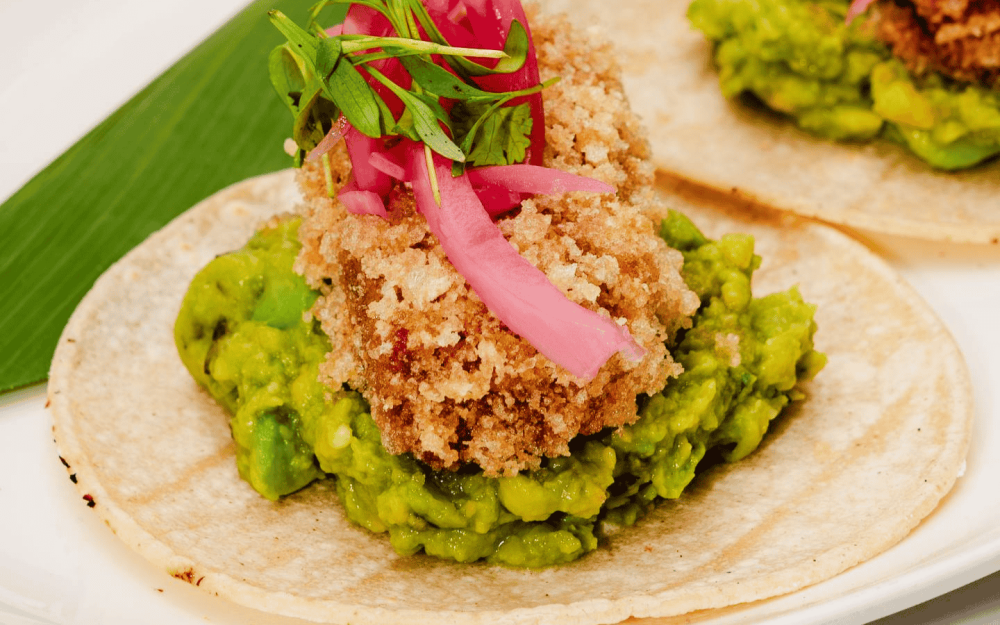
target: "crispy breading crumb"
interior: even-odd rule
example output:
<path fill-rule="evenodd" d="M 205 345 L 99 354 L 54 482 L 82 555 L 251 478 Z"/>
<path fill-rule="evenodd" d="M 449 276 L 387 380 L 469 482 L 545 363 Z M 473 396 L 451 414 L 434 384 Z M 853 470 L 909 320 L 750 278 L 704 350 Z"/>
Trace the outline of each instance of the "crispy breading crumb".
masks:
<path fill-rule="evenodd" d="M 610 49 L 575 33 L 563 18 L 532 16 L 542 80 L 559 75 L 563 80 L 544 92 L 546 116 L 545 165 L 606 181 L 617 189 L 617 196 L 577 193 L 538 197 L 524 202 L 520 209 L 497 220 L 498 227 L 524 258 L 543 271 L 569 299 L 623 324 L 647 353 L 638 364 L 614 355 L 591 382 L 580 380 L 542 356 L 529 343 L 509 331 L 484 305 L 452 266 L 414 206 L 413 194 L 402 185 L 391 193 L 389 218 L 350 215 L 336 200 L 328 200 L 323 170 L 315 164 L 302 168 L 299 179 L 307 197 L 300 237 L 304 246 L 296 266 L 323 295 L 312 310 L 335 345 L 320 373 L 332 388 L 346 384 L 363 392 L 389 452 L 410 452 L 437 469 L 477 462 L 488 475 L 508 475 L 539 466 L 542 456 L 568 455 L 570 439 L 636 420 L 636 395 L 656 392 L 682 370 L 665 347 L 679 328 L 686 327 L 699 302 L 680 277 L 681 255 L 664 244 L 643 212 L 652 200 L 649 149 L 638 122 L 627 106 Z M 330 154 L 336 189 L 347 181 L 349 164 L 343 144 Z"/>

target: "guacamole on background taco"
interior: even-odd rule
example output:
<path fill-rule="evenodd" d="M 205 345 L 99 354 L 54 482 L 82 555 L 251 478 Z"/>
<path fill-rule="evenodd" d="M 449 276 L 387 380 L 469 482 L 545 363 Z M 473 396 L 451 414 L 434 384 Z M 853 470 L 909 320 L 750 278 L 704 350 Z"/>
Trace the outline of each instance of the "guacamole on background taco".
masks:
<path fill-rule="evenodd" d="M 994 156 L 971 168 L 954 171 L 937 170 L 904 148 L 906 131 L 914 145 L 933 148 L 921 133 L 935 132 L 917 127 L 911 100 L 896 98 L 900 113 L 882 112 L 912 123 L 892 122 L 855 109 L 805 117 L 805 127 L 835 135 L 832 119 L 839 116 L 843 128 L 867 127 L 874 141 L 834 141 L 799 128 L 793 120 L 745 98 L 728 99 L 722 90 L 715 46 L 688 19 L 690 2 L 682 0 L 663 2 L 641 1 L 613 7 L 589 0 L 571 5 L 578 24 L 599 23 L 604 36 L 615 42 L 620 50 L 626 91 L 650 132 L 654 162 L 664 170 L 706 186 L 792 212 L 858 228 L 911 237 L 960 242 L 995 243 L 1000 239 L 1000 168 Z M 780 25 L 800 13 L 824 16 L 819 26 L 797 27 L 798 39 L 787 40 L 785 33 L 760 28 L 757 41 L 744 44 L 750 51 L 776 60 L 769 71 L 763 61 L 744 65 L 761 71 L 758 82 L 766 84 L 768 76 L 782 80 L 761 90 L 761 97 L 785 95 L 792 101 L 783 110 L 802 100 L 834 101 L 847 92 L 871 105 L 869 79 L 852 78 L 864 88 L 849 83 L 847 68 L 855 66 L 842 56 L 851 50 L 857 60 L 879 65 L 886 98 L 914 92 L 887 50 L 873 35 L 864 35 L 866 15 L 856 18 L 849 30 L 842 21 L 849 2 L 813 3 L 790 0 L 786 11 L 771 3 L 700 2 L 699 11 L 724 23 L 728 12 L 743 12 L 739 22 L 750 30 L 756 15 L 774 10 L 784 17 Z M 970 132 L 960 132 L 966 122 L 986 127 L 975 132 L 996 138 L 996 116 L 986 104 L 997 101 L 996 91 L 977 87 L 958 104 L 928 100 L 922 109 L 942 124 L 937 136 L 968 142 Z M 827 81 L 798 79 L 781 59 L 799 46 L 843 71 Z M 754 77 L 731 70 L 724 77 L 729 96 L 753 86 Z M 942 111 L 962 108 L 974 120 L 947 120 Z M 549 6 L 567 11 L 570 3 L 554 0 Z M 850 33 L 846 43 L 839 39 L 843 30 Z M 734 42 L 726 50 L 740 47 Z"/>
<path fill-rule="evenodd" d="M 545 151 L 529 124 L 517 160 L 538 161 L 507 178 L 496 169 L 440 167 L 431 151 L 448 145 L 426 135 L 422 152 L 399 116 L 402 139 L 371 143 L 362 156 L 378 172 L 407 180 L 377 193 L 378 177 L 350 153 L 363 139 L 348 128 L 346 145 L 326 141 L 340 133 L 321 98 L 290 97 L 302 170 L 242 182 L 201 203 L 142 244 L 103 276 L 72 317 L 53 362 L 49 390 L 59 450 L 94 509 L 125 542 L 176 577 L 253 608 L 320 621 L 607 622 L 720 607 L 789 592 L 836 574 L 896 543 L 933 509 L 959 476 L 969 438 L 971 405 L 965 366 L 947 331 L 912 291 L 863 247 L 825 227 L 748 210 L 663 185 L 654 197 L 646 143 L 623 98 L 611 57 L 554 18 L 539 18 L 531 30 L 543 82 L 557 68 L 564 80 L 546 92 Z M 500 239 L 505 247 L 489 259 L 514 269 L 524 299 L 543 298 L 550 317 L 615 319 L 594 359 L 590 320 L 571 333 L 579 346 L 559 344 L 559 327 L 539 333 L 500 300 L 455 242 L 463 236 L 447 222 L 458 197 L 501 216 L 476 228 L 478 242 Z M 518 261 L 504 237 L 563 288 L 555 301 Z M 510 187 L 541 179 L 582 192 L 526 197 Z M 284 89 L 302 59 L 283 47 L 275 57 Z M 568 275 L 559 254 L 575 254 L 576 266 Z M 414 78 L 435 75 L 408 60 Z M 490 383 L 474 391 L 484 368 Z"/>

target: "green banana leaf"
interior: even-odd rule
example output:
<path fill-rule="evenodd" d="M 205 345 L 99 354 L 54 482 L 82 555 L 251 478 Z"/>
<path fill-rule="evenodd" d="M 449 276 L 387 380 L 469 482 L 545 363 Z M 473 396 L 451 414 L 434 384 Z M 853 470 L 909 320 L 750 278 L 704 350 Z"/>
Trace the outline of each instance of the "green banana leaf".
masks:
<path fill-rule="evenodd" d="M 106 268 L 170 219 L 214 192 L 247 177 L 289 167 L 293 161 L 282 151 L 283 140 L 291 135 L 292 119 L 270 85 L 267 66 L 268 53 L 285 39 L 267 20 L 267 10 L 278 9 L 303 24 L 314 0 L 258 0 L 242 11 L 43 170 L 0 207 L 0 393 L 44 380 L 61 330 L 79 301 Z M 343 5 L 329 14 L 329 24 L 342 20 Z"/>

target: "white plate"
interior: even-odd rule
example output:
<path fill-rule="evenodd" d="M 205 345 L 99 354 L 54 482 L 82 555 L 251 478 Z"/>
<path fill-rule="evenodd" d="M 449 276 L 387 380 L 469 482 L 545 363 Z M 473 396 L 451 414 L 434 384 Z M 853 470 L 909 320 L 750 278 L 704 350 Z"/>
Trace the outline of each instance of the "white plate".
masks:
<path fill-rule="evenodd" d="M 712 624 L 864 622 L 902 610 L 1000 570 L 1000 497 L 996 496 L 1000 467 L 989 458 L 1000 448 L 1000 332 L 995 320 L 1000 304 L 1000 249 L 922 243 L 871 235 L 868 239 L 924 296 L 953 332 L 969 364 L 976 395 L 976 425 L 966 474 L 936 512 L 895 548 L 833 579 L 795 594 L 714 614 Z M 57 458 L 44 405 L 44 387 L 39 386 L 0 397 L 0 623 L 142 623 L 181 625 L 199 623 L 296 623 L 263 615 L 208 596 L 158 570 L 124 547 L 84 504 Z M 242 6 L 242 0 L 176 0 L 170 3 L 139 3 L 116 0 L 0 3 L 0 182 L 0 198 L 4 198 Z M 946 597 L 885 621 L 893 624 L 947 622 L 962 615 L 964 623 L 994 622 L 1000 601 L 1000 576 L 993 576 L 950 597 L 973 606 L 955 605 Z"/>

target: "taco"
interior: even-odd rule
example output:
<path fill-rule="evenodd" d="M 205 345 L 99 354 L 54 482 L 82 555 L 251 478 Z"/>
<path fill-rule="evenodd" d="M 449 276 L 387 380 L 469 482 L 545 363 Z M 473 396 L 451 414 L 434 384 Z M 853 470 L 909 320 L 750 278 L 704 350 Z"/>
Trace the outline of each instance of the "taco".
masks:
<path fill-rule="evenodd" d="M 765 107 L 769 94 L 763 87 L 757 97 L 745 95 L 752 78 L 740 82 L 731 69 L 721 88 L 718 54 L 738 46 L 715 44 L 693 26 L 690 18 L 703 22 L 738 15 L 747 29 L 773 9 L 785 17 L 807 15 L 820 19 L 819 25 L 801 26 L 800 46 L 845 68 L 837 54 L 846 50 L 877 65 L 882 95 L 905 92 L 934 103 L 922 109 L 953 129 L 955 154 L 987 156 L 991 149 L 971 149 L 976 140 L 997 143 L 996 109 L 997 91 L 987 84 L 970 86 L 936 75 L 912 79 L 879 38 L 867 13 L 844 25 L 848 2 L 816 3 L 790 1 L 785 11 L 776 3 L 708 2 L 636 2 L 618 7 L 591 1 L 572 3 L 556 0 L 549 4 L 558 10 L 571 10 L 579 24 L 600 23 L 606 37 L 614 41 L 621 53 L 626 91 L 650 131 L 654 162 L 665 171 L 709 187 L 799 214 L 867 230 L 919 238 L 992 244 L 1000 240 L 1000 166 L 994 156 L 968 169 L 952 171 L 937 170 L 900 144 L 909 142 L 930 152 L 934 145 L 922 135 L 933 131 L 898 122 L 875 121 L 867 126 L 876 136 L 872 141 L 833 141 L 797 127 L 794 119 Z M 783 54 L 794 46 L 775 31 L 773 43 L 746 43 L 747 49 L 759 49 L 764 56 Z M 771 76 L 787 76 L 786 84 L 800 86 L 809 81 L 793 78 L 786 62 L 775 61 Z M 808 116 L 803 109 L 802 125 L 835 134 L 819 113 Z M 838 82 L 839 78 L 808 86 L 814 94 L 846 91 Z M 870 106 L 870 73 L 851 92 Z M 845 124 L 871 115 L 841 111 Z M 949 119 L 946 113 L 971 116 L 963 122 Z M 827 33 L 824 46 L 814 45 L 820 31 Z M 903 98 L 898 118 L 904 119 L 909 106 Z M 715 33 L 730 32 L 718 25 L 704 27 Z M 961 132 L 964 123 L 978 126 L 974 132 Z M 990 75 L 980 71 L 983 82 Z"/>
<path fill-rule="evenodd" d="M 624 220 L 624 226 L 601 231 L 611 243 L 591 240 L 567 226 L 557 241 L 585 241 L 588 253 L 621 240 L 617 254 L 647 259 L 619 269 L 622 277 L 643 271 L 662 276 L 663 285 L 647 283 L 648 309 L 620 313 L 642 353 L 615 339 L 596 372 L 576 361 L 537 356 L 520 342 L 512 348 L 547 374 L 552 406 L 574 384 L 584 406 L 621 402 L 617 385 L 646 388 L 643 359 L 652 354 L 653 372 L 676 381 L 628 400 L 643 413 L 621 422 L 575 423 L 581 436 L 562 442 L 547 413 L 542 436 L 521 437 L 522 453 L 509 453 L 513 435 L 488 436 L 486 410 L 449 398 L 468 417 L 453 433 L 460 444 L 443 446 L 408 424 L 423 417 L 427 394 L 448 391 L 415 381 L 408 406 L 370 385 L 428 359 L 406 332 L 357 327 L 394 318 L 357 312 L 419 298 L 428 304 L 460 293 L 470 306 L 490 300 L 453 285 L 432 297 L 405 280 L 397 287 L 379 262 L 397 245 L 443 255 L 426 236 L 412 236 L 418 181 L 392 187 L 385 213 L 347 219 L 329 194 L 365 192 L 359 169 L 347 170 L 349 145 L 337 145 L 299 171 L 302 200 L 289 173 L 247 181 L 210 198 L 149 239 L 102 277 L 68 324 L 52 367 L 50 390 L 56 437 L 86 499 L 124 541 L 173 575 L 230 599 L 272 612 L 326 621 L 505 622 L 607 622 L 723 606 L 786 592 L 834 574 L 896 543 L 939 502 L 958 476 L 967 445 L 971 410 L 965 367 L 947 332 L 908 287 L 863 248 L 820 226 L 748 212 L 738 219 L 664 188 L 654 199 L 643 140 L 623 102 L 613 69 L 556 19 L 533 23 L 542 76 L 560 62 L 565 81 L 545 101 L 572 100 L 559 120 L 577 141 L 546 149 L 543 163 L 616 180 L 619 198 L 580 193 L 517 200 L 518 211 L 497 221 L 527 255 L 564 212 L 577 211 L 579 222 Z M 600 127 L 580 120 L 604 105 L 620 108 L 610 125 L 625 138 L 604 152 L 582 139 Z M 721 233 L 749 229 L 762 253 L 781 261 L 757 273 L 757 286 L 771 291 L 799 281 L 800 289 L 750 300 L 749 275 L 760 262 L 748 237 Z M 830 363 L 820 378 L 802 383 L 823 361 L 812 349 L 813 309 L 802 298 L 816 302 Z M 483 564 L 455 564 L 411 553 L 421 550 L 459 560 L 488 559 L 517 567 L 561 564 L 538 571 Z M 606 313 L 618 304 L 580 285 L 565 291 Z M 712 443 L 720 463 L 699 477 L 693 490 L 678 498 Z M 665 201 L 711 226 L 708 237 L 664 205 Z M 514 334 L 490 319 L 480 319 L 482 337 Z M 440 208 L 450 208 L 452 181 L 439 172 Z M 439 282 L 430 260 L 418 264 L 420 286 Z M 672 281 L 672 258 L 686 257 L 682 283 Z M 699 310 L 690 322 L 684 311 L 692 291 Z M 373 336 L 383 336 L 374 355 L 362 353 Z M 459 367 L 449 380 L 475 374 L 477 367 Z M 373 399 L 367 406 L 342 380 Z M 371 490 L 387 474 L 390 490 Z M 373 264 L 383 280 L 368 286 Z M 299 205 L 299 218 L 276 217 Z M 549 122 L 547 134 L 560 137 L 558 122 Z M 601 513 L 581 515 L 597 499 Z M 319 479 L 333 465 L 337 479 Z M 580 182 L 557 173 L 561 185 Z M 662 222 L 656 238 L 649 217 Z M 461 359 L 461 346 L 444 356 Z M 392 420 L 403 409 L 414 418 Z"/>

